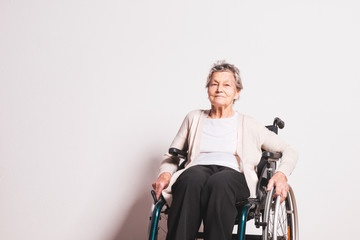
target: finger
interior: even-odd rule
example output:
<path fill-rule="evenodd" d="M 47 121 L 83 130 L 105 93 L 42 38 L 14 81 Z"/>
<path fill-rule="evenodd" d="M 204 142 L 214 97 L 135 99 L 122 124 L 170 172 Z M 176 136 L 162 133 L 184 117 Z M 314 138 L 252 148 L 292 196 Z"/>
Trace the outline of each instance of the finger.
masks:
<path fill-rule="evenodd" d="M 287 194 L 288 194 L 287 188 L 283 189 L 283 190 L 281 194 L 281 203 L 287 198 Z"/>
<path fill-rule="evenodd" d="M 286 198 L 288 193 L 287 189 L 286 187 L 283 191 L 282 195 L 284 196 L 284 200 Z"/>
<path fill-rule="evenodd" d="M 274 187 L 274 183 L 273 179 L 270 179 L 268 185 L 267 184 L 267 189 L 265 190 L 269 191 Z"/>
<path fill-rule="evenodd" d="M 156 192 L 156 199 L 158 200 L 160 196 L 160 193 L 158 192 Z"/>
<path fill-rule="evenodd" d="M 281 195 L 281 198 L 280 203 L 283 203 L 286 198 L 285 196 Z"/>
<path fill-rule="evenodd" d="M 283 189 L 281 185 L 279 184 L 280 185 L 276 185 L 275 191 L 275 195 L 278 196 L 282 195 Z"/>
<path fill-rule="evenodd" d="M 281 199 L 281 204 L 284 200 L 285 202 L 285 200 L 287 196 L 287 194 L 285 193 L 283 193 Z"/>
<path fill-rule="evenodd" d="M 157 192 L 159 188 L 159 183 L 158 182 L 154 182 L 152 185 L 155 191 Z"/>
<path fill-rule="evenodd" d="M 160 190 L 156 192 L 156 195 L 157 199 L 161 199 L 160 198 L 162 191 L 163 190 Z"/>

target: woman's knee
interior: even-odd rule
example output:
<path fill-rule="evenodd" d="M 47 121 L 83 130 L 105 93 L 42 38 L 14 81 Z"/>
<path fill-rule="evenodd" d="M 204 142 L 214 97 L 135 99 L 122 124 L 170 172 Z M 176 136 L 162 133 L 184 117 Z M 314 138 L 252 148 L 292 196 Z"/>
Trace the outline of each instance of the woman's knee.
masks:
<path fill-rule="evenodd" d="M 206 189 L 211 192 L 213 193 L 220 194 L 227 194 L 231 193 L 232 195 L 237 196 L 236 198 L 241 197 L 239 198 L 245 197 L 245 198 L 249 196 L 249 191 L 247 186 L 246 181 L 242 173 L 231 171 L 225 171 L 220 173 L 212 175 L 208 180 L 206 184 Z"/>

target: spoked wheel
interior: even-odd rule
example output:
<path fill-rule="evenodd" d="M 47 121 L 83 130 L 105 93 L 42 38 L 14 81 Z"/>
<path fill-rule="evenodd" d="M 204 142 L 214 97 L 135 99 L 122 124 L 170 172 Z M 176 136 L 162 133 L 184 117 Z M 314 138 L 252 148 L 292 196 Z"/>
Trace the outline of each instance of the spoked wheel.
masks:
<path fill-rule="evenodd" d="M 264 220 L 267 224 L 263 231 L 263 240 L 299 240 L 298 227 L 298 216 L 295 198 L 294 192 L 289 185 L 290 189 L 288 195 L 284 202 L 280 204 L 280 197 L 273 198 L 274 189 L 268 192 L 265 205 L 264 216 Z"/>

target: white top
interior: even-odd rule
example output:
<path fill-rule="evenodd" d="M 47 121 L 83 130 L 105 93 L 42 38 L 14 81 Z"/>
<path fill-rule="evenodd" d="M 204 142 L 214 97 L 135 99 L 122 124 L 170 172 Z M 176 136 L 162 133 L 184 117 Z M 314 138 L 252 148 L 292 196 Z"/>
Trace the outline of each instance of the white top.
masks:
<path fill-rule="evenodd" d="M 238 122 L 237 117 L 237 112 L 230 118 L 212 119 L 207 118 L 205 121 L 200 144 L 200 152 L 198 156 L 193 165 L 216 165 L 225 166 L 233 169 L 240 172 L 239 165 L 236 156 Z"/>

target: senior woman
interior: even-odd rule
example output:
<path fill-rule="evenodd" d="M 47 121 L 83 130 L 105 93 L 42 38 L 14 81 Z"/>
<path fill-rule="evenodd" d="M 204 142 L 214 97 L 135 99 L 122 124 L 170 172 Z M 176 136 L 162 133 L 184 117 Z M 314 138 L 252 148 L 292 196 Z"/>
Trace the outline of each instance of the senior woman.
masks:
<path fill-rule="evenodd" d="M 170 147 L 188 151 L 188 162 L 183 170 L 177 171 L 179 159 L 168 154 L 164 156 L 157 181 L 153 183 L 157 198 L 162 194 L 170 207 L 168 219 L 168 240 L 175 240 L 194 239 L 202 220 L 204 225 L 205 240 L 230 240 L 237 212 L 235 203 L 250 197 L 256 197 L 256 188 L 257 180 L 256 167 L 261 157 L 261 149 L 276 152 L 282 152 L 282 160 L 277 171 L 268 184 L 268 191 L 276 185 L 276 191 L 275 195 L 280 196 L 282 201 L 286 198 L 288 190 L 287 179 L 294 168 L 297 160 L 297 153 L 292 147 L 252 118 L 237 112 L 233 110 L 233 103 L 239 98 L 240 92 L 243 88 L 238 68 L 224 61 L 219 61 L 213 65 L 208 76 L 206 85 L 211 106 L 211 110 L 194 110 L 187 115 Z"/>

